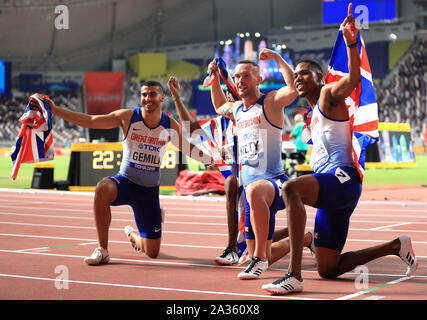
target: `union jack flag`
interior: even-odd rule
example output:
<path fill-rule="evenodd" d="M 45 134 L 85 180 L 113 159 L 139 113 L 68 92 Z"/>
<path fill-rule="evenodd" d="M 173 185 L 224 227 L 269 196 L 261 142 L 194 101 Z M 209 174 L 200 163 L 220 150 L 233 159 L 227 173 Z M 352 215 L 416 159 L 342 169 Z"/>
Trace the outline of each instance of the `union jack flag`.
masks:
<path fill-rule="evenodd" d="M 364 42 L 359 32 L 357 37 L 358 41 L 358 48 L 361 59 L 360 69 L 361 73 L 361 81 L 345 101 L 348 108 L 351 126 L 353 133 L 352 142 L 354 162 L 358 171 L 362 181 L 365 173 L 365 151 L 368 146 L 379 140 L 378 125 L 378 108 L 372 78 L 372 74 L 368 59 Z M 340 30 L 332 52 L 331 58 L 325 78 L 326 83 L 335 82 L 348 75 L 348 60 L 346 44 L 341 30 Z M 312 113 L 312 109 L 308 108 L 306 124 L 303 128 L 302 139 L 307 143 L 312 144 L 310 126 Z"/>
<path fill-rule="evenodd" d="M 218 167 L 225 179 L 232 174 L 232 166 L 236 166 L 237 172 L 238 189 L 235 214 L 238 220 L 238 229 L 237 242 L 239 261 L 242 264 L 247 258 L 247 248 L 245 238 L 245 227 L 244 223 L 245 215 L 245 206 L 243 188 L 243 184 L 240 182 L 239 177 L 240 165 L 237 165 L 236 146 L 236 141 L 233 128 L 235 126 L 234 121 L 221 116 L 205 121 L 201 126 L 203 133 L 201 137 L 203 147 L 212 154 L 214 154 L 214 158 L 217 159 L 221 156 L 220 146 L 222 148 L 233 149 L 232 155 L 233 159 L 220 160 L 220 162 L 216 161 Z"/>
<path fill-rule="evenodd" d="M 210 150 L 216 149 L 218 153 L 219 147 L 217 146 L 222 146 L 234 144 L 234 163 L 229 164 L 225 163 L 222 167 L 218 166 L 224 177 L 227 178 L 231 173 L 231 166 L 236 165 L 237 161 L 236 147 L 237 143 L 236 139 L 227 139 L 225 132 L 235 126 L 234 121 L 221 116 L 214 119 L 211 119 L 204 123 L 201 127 L 208 139 L 202 136 L 202 143 L 211 148 Z M 239 263 L 244 263 L 248 257 L 248 253 L 245 238 L 245 226 L 244 222 L 245 218 L 245 206 L 243 185 L 240 180 L 240 173 L 241 166 L 237 164 L 237 173 L 238 189 L 236 205 L 236 213 L 238 221 L 238 226 L 237 245 L 238 249 Z M 218 57 L 217 60 L 217 64 L 220 76 L 226 85 L 228 91 L 232 96 L 235 101 L 241 99 L 238 93 L 237 88 L 230 74 L 228 73 L 226 65 L 222 58 Z M 205 79 L 203 84 L 204 88 L 211 86 L 216 81 L 220 81 L 217 75 L 211 72 Z"/>
<path fill-rule="evenodd" d="M 227 147 L 230 142 L 226 138 L 226 131 L 230 129 L 230 122 L 232 126 L 232 120 L 220 116 L 215 118 L 209 119 L 202 124 L 200 126 L 203 131 L 201 137 L 202 145 L 213 157 L 217 166 L 225 178 L 231 175 L 231 169 L 232 163 L 227 163 L 222 157 L 221 148 Z"/>
<path fill-rule="evenodd" d="M 29 101 L 23 114 L 20 118 L 21 126 L 13 153 L 12 153 L 11 157 L 13 164 L 12 172 L 11 176 L 14 181 L 16 179 L 21 163 L 32 163 L 51 160 L 54 160 L 54 150 L 52 130 L 51 110 L 48 102 L 41 100 L 40 97 L 48 97 L 42 95 L 34 94 L 29 99 Z"/>
<path fill-rule="evenodd" d="M 222 58 L 217 56 L 216 61 L 216 62 L 218 69 L 220 77 L 221 77 L 226 85 L 228 90 L 231 94 L 233 97 L 234 101 L 240 100 L 240 96 L 239 96 L 237 88 L 230 74 L 228 73 L 226 64 Z M 206 88 L 210 86 L 214 83 L 219 80 L 217 74 L 212 72 L 205 79 L 203 83 L 203 87 Z"/>

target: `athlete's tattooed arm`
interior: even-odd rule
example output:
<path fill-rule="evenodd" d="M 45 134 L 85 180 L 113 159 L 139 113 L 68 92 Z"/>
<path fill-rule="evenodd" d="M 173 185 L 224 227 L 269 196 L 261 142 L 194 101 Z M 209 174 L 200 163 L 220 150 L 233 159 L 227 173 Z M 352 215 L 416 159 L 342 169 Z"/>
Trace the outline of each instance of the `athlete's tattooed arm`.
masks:
<path fill-rule="evenodd" d="M 216 109 L 217 114 L 218 114 L 227 118 L 233 119 L 233 103 L 229 103 L 231 102 L 227 103 L 226 103 L 220 107 Z"/>

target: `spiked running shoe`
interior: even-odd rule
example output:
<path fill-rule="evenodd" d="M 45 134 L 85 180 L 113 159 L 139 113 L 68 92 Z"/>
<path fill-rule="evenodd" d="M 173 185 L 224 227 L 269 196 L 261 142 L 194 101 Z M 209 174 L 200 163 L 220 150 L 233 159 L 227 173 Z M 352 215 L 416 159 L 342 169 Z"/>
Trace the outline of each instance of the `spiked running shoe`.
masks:
<path fill-rule="evenodd" d="M 263 261 L 259 258 L 257 257 L 253 257 L 248 267 L 242 272 L 238 274 L 238 278 L 245 280 L 257 279 L 261 274 L 261 273 L 267 269 L 268 269 L 268 260 Z"/>
<path fill-rule="evenodd" d="M 399 239 L 401 243 L 400 251 L 399 252 L 399 256 L 407 265 L 406 277 L 407 276 L 411 276 L 414 274 L 418 267 L 418 261 L 414 253 L 412 246 L 411 240 L 409 236 L 404 235 L 399 237 Z"/>
<path fill-rule="evenodd" d="M 84 258 L 84 261 L 89 265 L 97 265 L 104 264 L 108 263 L 110 259 L 109 254 L 109 252 L 105 249 L 101 247 L 96 247 L 91 256 Z"/>
<path fill-rule="evenodd" d="M 303 291 L 303 281 L 300 281 L 295 278 L 292 273 L 288 272 L 285 277 L 279 279 L 273 282 L 273 283 L 262 285 L 262 289 L 269 292 L 273 294 L 286 294 Z"/>
<path fill-rule="evenodd" d="M 239 262 L 239 258 L 236 252 L 234 252 L 231 248 L 227 247 L 220 256 L 216 257 L 214 261 L 219 264 L 226 265 L 231 265 L 235 264 Z"/>
<path fill-rule="evenodd" d="M 132 240 L 130 236 L 130 235 L 132 232 L 136 232 L 133 228 L 133 227 L 129 225 L 124 227 L 124 231 L 127 237 L 130 242 L 132 247 L 135 251 L 135 252 L 140 253 L 141 251 L 141 250 Z"/>

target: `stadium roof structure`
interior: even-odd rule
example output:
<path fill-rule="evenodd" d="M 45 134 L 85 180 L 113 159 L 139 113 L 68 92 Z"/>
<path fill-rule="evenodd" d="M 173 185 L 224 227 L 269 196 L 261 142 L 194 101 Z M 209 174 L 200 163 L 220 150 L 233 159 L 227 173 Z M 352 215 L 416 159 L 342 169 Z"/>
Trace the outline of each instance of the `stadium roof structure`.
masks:
<path fill-rule="evenodd" d="M 264 33 L 273 28 L 281 28 L 285 24 L 320 24 L 321 1 L 303 0 L 270 0 L 266 1 L 248 0 L 229 1 L 225 0 L 98 0 L 87 1 L 75 0 L 66 1 L 48 0 L 26 0 L 0 2 L 0 58 L 13 62 L 14 70 L 43 71 L 109 70 L 112 59 L 121 58 L 126 51 L 135 50 L 201 42 L 226 40 L 235 37 L 236 32 Z M 56 24 L 63 27 L 66 21 L 69 29 L 57 28 Z M 68 21 L 61 19 L 68 14 Z"/>
<path fill-rule="evenodd" d="M 293 31 L 285 26 L 311 26 L 315 29 L 322 24 L 322 1 L 304 0 L 168 0 L 63 0 L 1 0 L 0 5 L 0 59 L 11 61 L 15 71 L 106 71 L 111 70 L 112 59 L 122 59 L 125 53 L 177 45 L 232 39 L 238 33 L 288 33 Z M 401 14 L 417 12 L 419 7 L 415 2 L 397 0 Z"/>

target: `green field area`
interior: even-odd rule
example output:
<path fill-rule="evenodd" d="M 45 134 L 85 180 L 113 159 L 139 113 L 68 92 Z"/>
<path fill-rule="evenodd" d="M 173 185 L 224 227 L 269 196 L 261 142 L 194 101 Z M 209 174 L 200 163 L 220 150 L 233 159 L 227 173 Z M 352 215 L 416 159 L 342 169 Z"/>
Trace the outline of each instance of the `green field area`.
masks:
<path fill-rule="evenodd" d="M 0 157 L 0 188 L 8 188 L 29 189 L 31 186 L 32 178 L 34 170 L 34 164 L 22 164 L 19 170 L 16 180 L 12 180 L 11 176 L 12 168 L 12 162 L 10 157 Z M 68 171 L 69 162 L 70 156 L 55 156 L 55 159 L 53 160 L 54 166 L 54 180 L 66 180 Z"/>
<path fill-rule="evenodd" d="M 416 158 L 417 168 L 383 169 L 370 168 L 366 170 L 364 185 L 371 186 L 392 185 L 396 185 L 400 184 L 405 185 L 427 185 L 427 154 L 422 155 L 417 155 Z M 11 180 L 12 163 L 9 157 L 0 157 L 0 188 L 8 188 L 29 189 L 31 186 L 32 177 L 34 169 L 34 164 L 22 164 L 15 181 Z M 69 160 L 69 156 L 56 156 L 54 161 L 54 180 L 66 180 L 68 171 Z"/>

